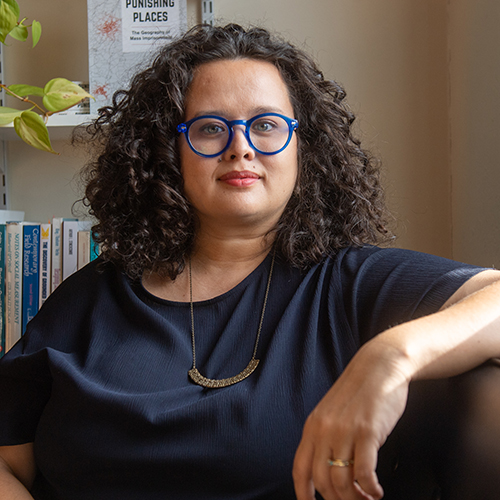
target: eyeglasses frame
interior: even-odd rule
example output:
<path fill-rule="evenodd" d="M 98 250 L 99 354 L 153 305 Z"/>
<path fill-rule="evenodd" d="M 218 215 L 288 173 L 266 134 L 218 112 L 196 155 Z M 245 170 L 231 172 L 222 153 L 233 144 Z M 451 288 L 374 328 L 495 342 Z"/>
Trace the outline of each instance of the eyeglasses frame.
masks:
<path fill-rule="evenodd" d="M 215 115 L 205 115 L 194 118 L 184 123 L 178 124 L 177 129 L 178 133 L 183 133 L 191 150 L 198 155 L 207 158 L 212 158 L 223 154 L 231 145 L 234 135 L 233 127 L 236 125 L 242 125 L 245 127 L 244 134 L 247 141 L 251 148 L 255 150 L 257 153 L 269 156 L 277 154 L 283 151 L 290 143 L 293 133 L 298 127 L 298 120 L 287 117 L 278 113 L 271 112 L 267 113 L 262 113 L 255 116 L 248 120 L 234 120 L 230 121 L 222 117 Z M 218 119 L 226 124 L 229 132 L 227 144 L 219 153 L 207 155 L 197 151 L 192 144 L 189 137 L 189 129 L 193 123 L 201 119 L 207 118 Z M 286 143 L 278 150 L 274 152 L 267 152 L 257 149 L 250 138 L 250 127 L 253 122 L 265 116 L 276 116 L 281 118 L 288 124 L 289 134 Z"/>

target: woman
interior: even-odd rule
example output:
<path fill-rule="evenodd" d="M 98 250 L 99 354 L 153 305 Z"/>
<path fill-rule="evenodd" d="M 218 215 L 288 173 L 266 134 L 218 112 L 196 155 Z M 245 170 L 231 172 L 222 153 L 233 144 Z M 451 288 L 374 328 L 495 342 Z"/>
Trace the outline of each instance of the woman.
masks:
<path fill-rule="evenodd" d="M 377 499 L 384 495 L 375 472 L 378 451 L 404 411 L 409 381 L 427 377 L 441 377 L 463 372 L 500 353 L 498 334 L 499 273 L 413 252 L 369 246 L 388 233 L 376 165 L 351 134 L 352 116 L 343 101 L 344 93 L 334 82 L 326 81 L 308 56 L 261 30 L 230 25 L 224 28 L 199 27 L 162 49 L 152 66 L 135 77 L 129 90 L 116 94 L 113 105 L 103 110 L 91 133 L 100 153 L 88 169 L 86 199 L 98 222 L 93 230 L 102 247 L 102 258 L 64 282 L 43 306 L 22 341 L 3 358 L 0 375 L 2 483 L 5 498 L 36 498 L 73 499 L 294 498 L 310 500 L 318 490 L 325 499 Z"/>

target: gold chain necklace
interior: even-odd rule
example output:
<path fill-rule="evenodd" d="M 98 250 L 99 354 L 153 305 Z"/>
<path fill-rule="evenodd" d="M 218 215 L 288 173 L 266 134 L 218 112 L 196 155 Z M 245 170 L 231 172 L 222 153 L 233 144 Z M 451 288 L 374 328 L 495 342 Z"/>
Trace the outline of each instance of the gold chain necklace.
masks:
<path fill-rule="evenodd" d="M 274 252 L 268 278 L 264 300 L 258 329 L 253 353 L 250 361 L 245 369 L 236 375 L 225 379 L 211 379 L 207 378 L 200 373 L 196 367 L 195 331 L 194 326 L 194 311 L 192 293 L 192 283 L 191 260 L 189 258 L 189 275 L 190 297 L 191 327 L 192 350 L 193 358 L 193 363 L 192 367 L 188 372 L 189 377 L 195 383 L 206 388 L 223 388 L 237 383 L 243 380 L 253 373 L 259 364 L 259 360 L 255 358 L 260 337 L 268 297 L 275 259 L 275 254 Z"/>

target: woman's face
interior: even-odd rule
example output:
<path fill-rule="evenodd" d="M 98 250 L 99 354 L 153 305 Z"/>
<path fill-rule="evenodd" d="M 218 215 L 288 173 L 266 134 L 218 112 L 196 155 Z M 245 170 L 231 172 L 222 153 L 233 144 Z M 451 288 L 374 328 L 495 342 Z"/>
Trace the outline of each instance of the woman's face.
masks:
<path fill-rule="evenodd" d="M 212 159 L 197 155 L 189 146 L 185 137 L 180 137 L 180 157 L 186 195 L 196 210 L 202 229 L 204 224 L 214 224 L 218 227 L 261 225 L 264 231 L 271 229 L 279 219 L 293 191 L 296 182 L 298 169 L 297 158 L 297 139 L 294 131 L 289 145 L 280 153 L 268 156 L 255 151 L 246 140 L 243 126 L 236 124 L 232 142 L 227 150 Z M 195 72 L 191 86 L 186 98 L 186 108 L 185 121 L 203 115 L 216 115 L 229 120 L 248 120 L 259 114 L 272 112 L 295 118 L 286 86 L 278 70 L 271 63 L 247 59 L 213 61 L 202 65 Z"/>

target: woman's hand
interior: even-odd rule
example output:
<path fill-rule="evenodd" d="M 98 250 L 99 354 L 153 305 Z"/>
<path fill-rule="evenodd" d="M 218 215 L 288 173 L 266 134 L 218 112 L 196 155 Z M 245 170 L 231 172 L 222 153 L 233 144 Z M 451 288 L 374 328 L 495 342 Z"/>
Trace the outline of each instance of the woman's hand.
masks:
<path fill-rule="evenodd" d="M 500 271 L 483 271 L 470 279 L 452 295 L 439 312 L 399 325 L 384 332 L 365 344 L 352 359 L 344 372 L 307 419 L 294 463 L 294 480 L 298 500 L 313 500 L 315 488 L 328 500 L 380 499 L 384 493 L 375 474 L 378 451 L 400 418 L 406 405 L 409 382 L 416 379 L 449 377 L 469 370 L 494 357 L 500 357 Z M 329 466 L 328 459 L 353 460 L 353 465 L 348 467 Z"/>
<path fill-rule="evenodd" d="M 13 446 L 0 446 L 0 496 L 2 500 L 34 500 L 28 491 L 31 487 L 35 478 L 36 472 L 36 468 L 33 449 L 33 443 Z"/>
<path fill-rule="evenodd" d="M 377 337 L 360 349 L 341 376 L 320 402 L 308 418 L 305 425 L 302 438 L 295 457 L 293 475 L 298 500 L 313 500 L 316 489 L 326 500 L 381 499 L 384 493 L 375 473 L 378 451 L 400 418 L 406 405 L 411 364 L 401 352 L 385 342 L 382 337 Z M 353 460 L 353 466 L 342 467 L 329 465 L 328 460 Z"/>

